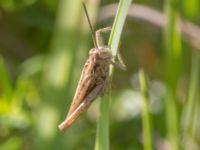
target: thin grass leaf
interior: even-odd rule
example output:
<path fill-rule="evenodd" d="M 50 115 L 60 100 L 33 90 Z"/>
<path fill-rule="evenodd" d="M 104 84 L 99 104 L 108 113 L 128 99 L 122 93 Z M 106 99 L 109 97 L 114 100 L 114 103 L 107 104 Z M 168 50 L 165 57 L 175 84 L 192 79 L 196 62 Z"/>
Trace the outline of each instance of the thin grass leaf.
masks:
<path fill-rule="evenodd" d="M 152 150 L 151 129 L 150 117 L 149 110 L 149 105 L 148 107 L 149 103 L 148 104 L 149 100 L 148 91 L 147 79 L 146 79 L 144 71 L 141 69 L 139 73 L 140 85 L 141 91 L 143 98 L 143 103 L 142 116 L 143 132 L 144 148 L 144 150 Z"/>
<path fill-rule="evenodd" d="M 199 79 L 200 63 L 200 59 L 199 52 L 198 54 L 197 52 L 192 55 L 191 73 L 190 80 L 189 90 L 188 94 L 187 103 L 185 107 L 184 124 L 184 130 L 186 135 L 192 135 L 192 131 L 194 130 L 195 118 L 195 114 L 196 110 L 194 109 L 197 104 L 198 98 L 197 100 L 198 95 L 199 85 Z"/>
<path fill-rule="evenodd" d="M 111 87 L 109 87 L 109 92 L 108 96 L 104 97 L 101 101 L 100 108 L 100 114 L 98 122 L 96 139 L 95 150 L 109 150 L 109 103 L 111 99 Z M 127 15 L 128 9 L 132 1 L 133 0 L 120 0 L 120 1 L 117 12 L 112 29 L 108 44 L 110 46 L 113 56 L 115 57 L 117 53 L 117 50 L 122 31 L 125 21 Z M 111 65 L 110 72 L 110 81 L 112 81 L 113 68 Z"/>
<path fill-rule="evenodd" d="M 165 29 L 165 42 L 166 56 L 165 54 L 166 60 L 166 69 L 165 76 L 166 80 L 167 92 L 165 100 L 165 108 L 167 133 L 167 137 L 169 141 L 171 149 L 174 150 L 178 150 L 179 148 L 179 134 L 178 117 L 179 119 L 178 112 L 177 101 L 176 94 L 177 86 L 180 75 L 181 69 L 180 71 L 181 65 L 181 41 L 180 30 L 178 27 L 178 15 L 177 11 L 178 1 L 168 0 L 166 0 L 165 7 L 165 11 L 167 18 L 167 23 Z"/>
<path fill-rule="evenodd" d="M 2 57 L 0 55 L 0 83 L 1 87 L 0 88 L 2 88 L 3 92 L 3 97 L 4 95 L 6 99 L 9 100 L 10 100 L 10 99 L 12 95 L 12 88 L 9 78 L 7 71 L 5 67 L 5 65 Z"/>

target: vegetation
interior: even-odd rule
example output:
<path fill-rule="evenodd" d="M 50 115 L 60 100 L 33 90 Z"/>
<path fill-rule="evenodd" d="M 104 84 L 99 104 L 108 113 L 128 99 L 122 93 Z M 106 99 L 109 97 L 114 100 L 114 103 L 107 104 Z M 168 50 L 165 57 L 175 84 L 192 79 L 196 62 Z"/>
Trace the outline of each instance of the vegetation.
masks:
<path fill-rule="evenodd" d="M 200 65 L 200 29 L 198 25 L 200 21 L 199 13 L 200 9 L 198 0 L 190 0 L 140 1 L 122 0 L 118 1 L 104 0 L 85 0 L 94 29 L 102 28 L 108 26 L 113 26 L 111 34 L 104 34 L 105 43 L 109 45 L 114 56 L 118 47 L 127 67 L 127 71 L 115 70 L 110 77 L 112 81 L 105 97 L 97 99 L 90 107 L 86 113 L 82 114 L 72 126 L 62 133 L 58 129 L 58 125 L 65 117 L 74 94 L 81 71 L 90 49 L 94 46 L 92 42 L 91 34 L 80 0 L 62 0 L 58 1 L 36 0 L 5 0 L 0 2 L 0 131 L 0 150 L 34 150 L 54 149 L 85 150 L 91 149 L 102 150 L 127 150 L 131 149 L 138 150 L 158 150 L 162 149 L 173 150 L 196 150 L 200 149 L 199 113 L 200 109 L 199 93 L 200 87 L 199 81 Z"/>

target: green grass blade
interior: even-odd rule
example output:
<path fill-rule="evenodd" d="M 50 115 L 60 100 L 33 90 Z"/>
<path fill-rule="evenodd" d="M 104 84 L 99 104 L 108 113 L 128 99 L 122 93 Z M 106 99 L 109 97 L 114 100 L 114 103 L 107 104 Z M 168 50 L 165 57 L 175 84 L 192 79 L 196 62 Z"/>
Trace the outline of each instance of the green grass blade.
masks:
<path fill-rule="evenodd" d="M 166 81 L 167 92 L 165 100 L 165 108 L 167 133 L 166 133 L 172 150 L 178 150 L 179 148 L 179 121 L 178 110 L 177 99 L 176 94 L 177 86 L 181 71 L 181 45 L 180 30 L 178 27 L 178 10 L 177 12 L 178 5 L 178 1 L 176 0 L 166 0 L 165 5 L 165 12 L 167 17 L 167 21 L 165 29 L 165 42 L 166 56 L 165 54 L 166 62 L 165 61 L 166 69 L 165 75 Z"/>
<path fill-rule="evenodd" d="M 95 150 L 109 150 L 109 103 L 111 96 L 111 89 L 109 86 L 109 92 L 108 96 L 106 96 L 101 100 L 100 109 L 100 114 L 98 122 L 96 139 Z M 115 58 L 116 55 L 118 46 L 122 31 L 125 20 L 127 15 L 128 9 L 132 1 L 133 0 L 120 0 L 120 1 L 117 12 L 112 29 L 108 44 L 111 48 L 112 53 Z M 111 67 L 110 70 L 110 79 L 112 82 L 113 67 Z"/>
<path fill-rule="evenodd" d="M 191 136 L 195 121 L 195 109 L 194 109 L 197 104 L 196 105 L 196 101 L 198 101 L 197 96 L 199 88 L 199 80 L 200 62 L 200 58 L 199 53 L 194 53 L 192 56 L 191 72 L 190 81 L 188 96 L 187 103 L 185 107 L 185 111 L 184 129 L 186 133 L 187 134 L 185 135 L 190 134 Z"/>
<path fill-rule="evenodd" d="M 194 146 L 200 147 L 199 143 L 197 139 L 199 139 L 199 124 L 198 124 L 200 108 L 199 93 L 199 85 L 200 77 L 199 79 L 200 71 L 200 53 L 196 51 L 192 51 L 191 65 L 190 78 L 189 86 L 186 104 L 184 105 L 183 116 L 183 139 L 186 139 L 183 145 L 184 149 L 187 150 L 189 144 L 187 143 L 192 143 L 192 141 Z M 198 0 L 184 0 L 183 3 L 183 11 L 187 17 L 189 19 L 195 22 L 198 20 L 199 12 L 200 8 L 199 7 L 200 1 Z M 192 149 L 191 147 L 188 148 Z"/>
<path fill-rule="evenodd" d="M 111 33 L 108 44 L 111 48 L 111 49 L 113 56 L 116 56 L 117 52 L 117 47 L 118 49 L 119 42 L 121 35 L 123 27 L 126 17 L 128 10 L 129 7 L 132 1 L 133 0 L 121 0 L 119 4 L 116 16 L 113 24 Z"/>
<path fill-rule="evenodd" d="M 146 78 L 143 70 L 140 70 L 139 77 L 140 81 L 140 85 L 141 91 L 143 98 L 143 103 L 142 116 L 143 132 L 144 146 L 144 150 L 152 150 L 151 135 L 151 130 L 149 108 L 149 102 L 148 104 L 149 100 L 148 91 L 147 80 Z"/>
<path fill-rule="evenodd" d="M 2 88 L 4 95 L 6 98 L 6 99 L 10 99 L 12 95 L 12 89 L 8 74 L 4 65 L 4 62 L 2 57 L 0 55 L 0 83 L 1 87 L 0 88 Z"/>

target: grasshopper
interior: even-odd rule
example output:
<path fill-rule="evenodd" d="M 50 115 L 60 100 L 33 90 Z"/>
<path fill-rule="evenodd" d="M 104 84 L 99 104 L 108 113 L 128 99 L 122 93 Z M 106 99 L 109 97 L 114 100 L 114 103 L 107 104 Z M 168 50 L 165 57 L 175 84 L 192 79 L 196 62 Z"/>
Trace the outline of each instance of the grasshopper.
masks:
<path fill-rule="evenodd" d="M 89 56 L 83 68 L 79 82 L 71 105 L 68 113 L 65 120 L 59 125 L 59 129 L 62 131 L 66 128 L 67 128 L 78 118 L 81 113 L 85 112 L 92 102 L 99 96 L 103 96 L 104 93 L 109 81 L 109 68 L 110 64 L 125 69 L 124 63 L 123 63 L 121 58 L 120 55 L 117 55 L 119 60 L 121 64 L 118 64 L 113 61 L 113 56 L 112 56 L 110 48 L 108 46 L 104 46 L 101 36 L 102 31 L 103 32 L 107 32 L 111 30 L 111 27 L 108 27 L 101 29 L 98 30 L 94 33 L 89 17 L 85 4 L 83 2 L 83 7 L 86 14 L 89 25 L 92 32 L 93 41 L 96 48 L 92 48 L 89 52 Z"/>

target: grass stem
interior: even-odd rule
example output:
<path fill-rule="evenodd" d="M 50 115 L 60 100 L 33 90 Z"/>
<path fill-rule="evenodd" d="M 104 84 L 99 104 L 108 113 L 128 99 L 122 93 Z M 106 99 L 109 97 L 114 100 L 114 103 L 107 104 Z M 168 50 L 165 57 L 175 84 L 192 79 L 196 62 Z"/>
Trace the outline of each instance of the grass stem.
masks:
<path fill-rule="evenodd" d="M 97 127 L 97 132 L 96 139 L 95 150 L 109 150 L 109 104 L 111 100 L 111 87 L 109 87 L 109 94 L 106 96 L 101 100 L 100 109 L 100 114 Z M 114 57 L 116 56 L 119 43 L 119 42 L 123 28 L 127 14 L 129 6 L 131 5 L 132 0 L 120 0 L 119 6 L 117 12 L 114 22 L 109 40 L 108 45 L 111 49 L 112 53 Z M 114 69 L 111 65 L 110 72 L 110 84 L 112 81 L 112 77 Z"/>

